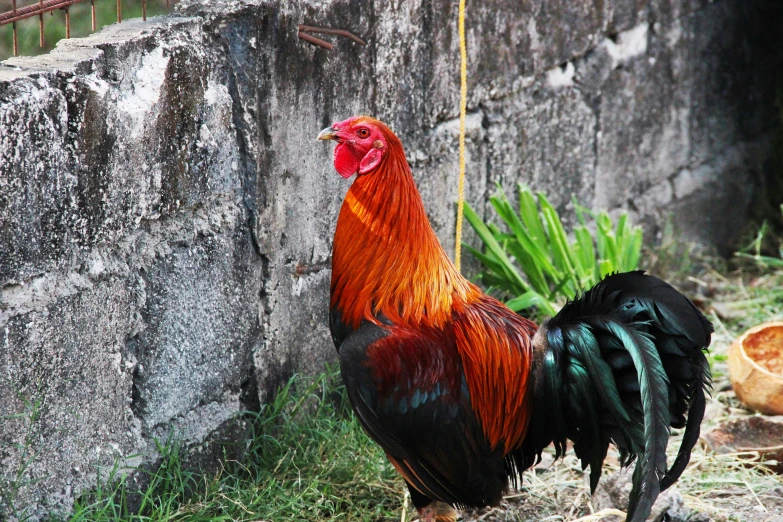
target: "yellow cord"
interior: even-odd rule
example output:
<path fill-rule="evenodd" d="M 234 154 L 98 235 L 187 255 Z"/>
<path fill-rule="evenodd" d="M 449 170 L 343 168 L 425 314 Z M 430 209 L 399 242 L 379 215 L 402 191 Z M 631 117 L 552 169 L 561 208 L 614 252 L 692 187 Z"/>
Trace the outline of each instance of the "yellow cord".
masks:
<path fill-rule="evenodd" d="M 457 270 L 461 272 L 461 243 L 463 223 L 464 195 L 465 167 L 465 141 L 466 131 L 465 126 L 467 98 L 467 56 L 465 30 L 465 6 L 466 0 L 459 0 L 459 20 L 458 24 L 461 67 L 460 70 L 460 82 L 461 86 L 460 95 L 460 120 L 459 143 L 459 175 L 458 196 L 456 229 L 455 252 L 455 265 Z"/>

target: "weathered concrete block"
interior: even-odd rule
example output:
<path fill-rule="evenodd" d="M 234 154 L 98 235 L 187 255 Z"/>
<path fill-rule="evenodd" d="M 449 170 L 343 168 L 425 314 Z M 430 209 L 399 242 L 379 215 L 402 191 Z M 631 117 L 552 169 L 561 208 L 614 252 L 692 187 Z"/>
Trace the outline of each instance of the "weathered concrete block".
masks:
<path fill-rule="evenodd" d="M 25 67 L 36 59 L 18 59 L 11 62 L 23 68 L 1 84 L 0 120 L 5 124 L 1 148 L 3 221 L 0 272 L 3 281 L 0 321 L 6 325 L 2 354 L 6 378 L 0 386 L 4 416 L 29 410 L 23 400 L 42 403 L 29 441 L 22 441 L 24 418 L 0 425 L 3 477 L 6 482 L 25 457 L 7 444 L 24 442 L 36 456 L 25 477 L 41 480 L 21 490 L 18 500 L 37 516 L 68 505 L 85 484 L 94 483 L 98 467 L 109 467 L 135 453 L 155 459 L 154 438 L 165 439 L 171 431 L 190 444 L 198 444 L 257 399 L 252 364 L 252 349 L 260 337 L 259 303 L 263 265 L 254 245 L 249 214 L 243 200 L 232 96 L 213 52 L 195 20 L 173 19 L 146 26 L 133 21 L 106 33 L 108 45 L 88 53 L 83 48 L 101 37 L 63 43 L 39 69 Z M 48 68 L 52 62 L 65 70 Z"/>
<path fill-rule="evenodd" d="M 252 245 L 249 228 L 239 219 L 244 215 L 234 206 L 224 209 L 225 223 L 211 223 L 203 228 L 167 230 L 164 241 L 155 250 L 155 258 L 132 279 L 136 292 L 145 298 L 139 312 L 138 332 L 127 338 L 124 357 L 134 368 L 133 407 L 147 429 L 164 425 L 205 403 L 219 402 L 227 390 L 239 395 L 242 385 L 250 378 L 252 345 L 261 331 L 256 304 L 262 283 L 261 266 Z"/>
<path fill-rule="evenodd" d="M 553 204 L 562 209 L 569 205 L 573 194 L 585 205 L 592 206 L 596 164 L 595 139 L 596 116 L 574 83 L 572 66 L 563 70 L 558 67 L 512 99 L 511 103 L 493 102 L 487 105 L 489 125 L 489 161 L 493 184 L 498 182 L 512 201 L 517 196 L 517 183 L 527 184 L 534 190 L 545 192 Z"/>
<path fill-rule="evenodd" d="M 108 278 L 98 285 L 76 274 L 51 274 L 29 282 L 23 287 L 4 288 L 4 297 L 21 298 L 23 293 L 47 292 L 48 303 L 38 302 L 35 310 L 12 318 L 3 324 L 3 348 L 0 352 L 3 381 L 0 415 L 2 419 L 2 444 L 0 448 L 0 486 L 9 492 L 16 473 L 30 460 L 30 465 L 22 481 L 35 481 L 35 488 L 22 488 L 18 499 L 19 507 L 37 507 L 38 513 L 69 504 L 76 493 L 95 477 L 96 467 L 123 461 L 142 447 L 141 424 L 131 410 L 132 377 L 123 360 L 125 332 L 132 328 L 132 311 L 137 306 L 136 297 L 121 278 Z"/>
<path fill-rule="evenodd" d="M 596 183 L 603 190 L 597 190 L 596 204 L 604 208 L 623 206 L 654 185 L 661 182 L 687 162 L 689 153 L 689 90 L 672 77 L 668 54 L 656 52 L 653 32 L 645 23 L 618 36 L 617 43 L 607 41 L 612 68 L 601 89 L 600 113 Z M 620 175 L 628 177 L 625 183 L 616 183 Z"/>

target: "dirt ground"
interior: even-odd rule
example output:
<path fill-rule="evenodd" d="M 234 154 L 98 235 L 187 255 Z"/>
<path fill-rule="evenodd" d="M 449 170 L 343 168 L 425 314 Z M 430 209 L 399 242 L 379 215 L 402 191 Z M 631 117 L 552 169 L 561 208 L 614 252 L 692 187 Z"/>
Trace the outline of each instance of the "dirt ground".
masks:
<path fill-rule="evenodd" d="M 650 520 L 676 522 L 783 522 L 783 476 L 774 474 L 760 462 L 757 454 L 741 454 L 718 455 L 709 450 L 703 442 L 694 451 L 690 464 L 678 483 L 659 498 Z M 604 475 L 594 496 L 590 496 L 587 478 L 573 454 L 555 463 L 549 455 L 533 472 L 525 473 L 523 487 L 518 491 L 510 492 L 500 507 L 461 513 L 464 522 L 578 521 L 583 522 L 604 520 L 608 522 L 621 521 L 624 517 L 592 514 L 612 509 L 622 510 L 626 507 L 632 469 L 620 470 L 616 454 L 610 454 L 604 467 Z M 730 419 L 740 418 L 749 414 L 746 410 L 725 405 L 734 403 L 733 392 L 718 392 L 708 407 L 710 418 L 703 425 L 704 432 Z M 679 437 L 674 435 L 670 444 L 670 460 L 679 445 Z"/>

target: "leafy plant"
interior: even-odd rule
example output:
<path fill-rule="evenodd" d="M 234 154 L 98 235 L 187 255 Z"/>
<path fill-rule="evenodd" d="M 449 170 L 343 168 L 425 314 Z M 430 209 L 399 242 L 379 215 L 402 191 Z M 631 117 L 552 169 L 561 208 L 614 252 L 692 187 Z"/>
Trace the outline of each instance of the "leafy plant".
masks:
<path fill-rule="evenodd" d="M 484 244 L 483 252 L 468 245 L 464 245 L 485 267 L 479 278 L 490 288 L 509 298 L 506 304 L 514 311 L 533 309 L 552 316 L 566 300 L 591 287 L 608 274 L 633 270 L 638 267 L 642 243 L 641 227 L 631 225 L 626 214 L 622 214 L 615 224 L 606 212 L 592 212 L 575 203 L 575 210 L 579 224 L 574 230 L 574 239 L 569 239 L 558 213 L 542 193 L 535 195 L 525 186 L 519 184 L 519 209 L 515 210 L 502 190 L 490 198 L 491 204 L 508 229 L 504 231 L 493 224 L 485 224 L 469 205 L 465 205 L 465 216 Z M 587 222 L 588 216 L 595 223 L 595 233 L 591 232 Z"/>

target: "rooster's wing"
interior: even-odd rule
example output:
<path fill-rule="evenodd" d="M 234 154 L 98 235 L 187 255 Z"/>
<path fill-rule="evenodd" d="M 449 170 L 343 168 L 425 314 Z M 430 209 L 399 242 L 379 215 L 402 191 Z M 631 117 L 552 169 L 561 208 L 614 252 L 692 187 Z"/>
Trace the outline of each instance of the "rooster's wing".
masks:
<path fill-rule="evenodd" d="M 342 376 L 354 410 L 367 432 L 385 450 L 391 461 L 410 484 L 427 497 L 457 505 L 484 505 L 496 503 L 507 481 L 502 448 L 491 449 L 471 406 L 470 393 L 452 329 L 416 328 L 405 326 L 382 326 L 366 323 L 346 338 L 339 349 Z"/>

